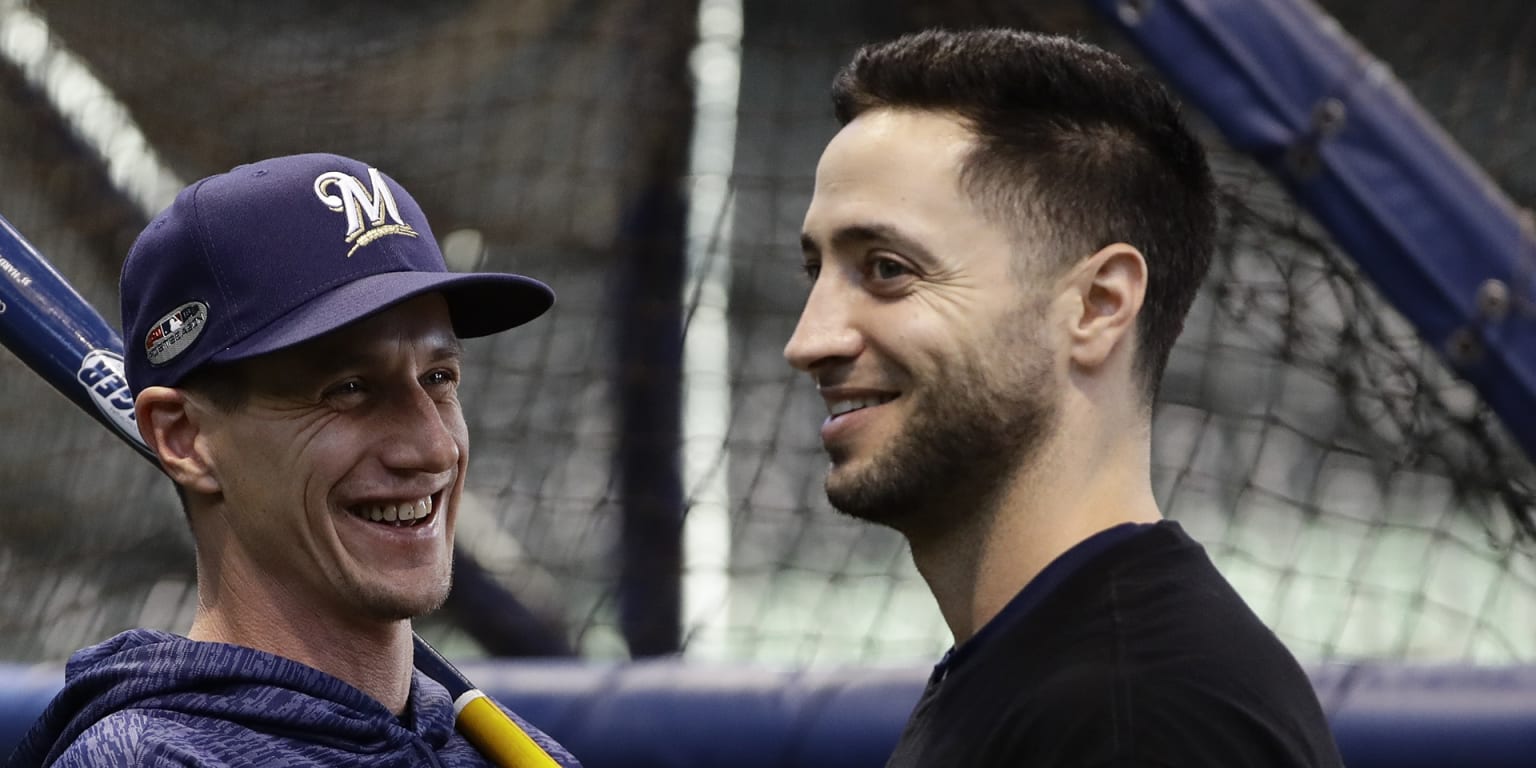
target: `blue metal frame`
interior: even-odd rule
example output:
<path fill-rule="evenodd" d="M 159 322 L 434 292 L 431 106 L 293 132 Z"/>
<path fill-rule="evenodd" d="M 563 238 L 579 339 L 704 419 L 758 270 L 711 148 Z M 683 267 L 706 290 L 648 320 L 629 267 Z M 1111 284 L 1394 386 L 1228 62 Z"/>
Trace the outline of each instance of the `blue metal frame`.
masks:
<path fill-rule="evenodd" d="M 458 666 L 484 691 L 562 743 L 591 768 L 879 768 L 884 765 L 932 669 L 922 666 L 789 668 L 701 664 L 662 659 L 609 665 L 585 661 L 530 661 L 467 662 Z M 1358 768 L 1528 768 L 1536 751 L 1536 667 L 1433 666 L 1367 662 L 1307 667 L 1347 766 Z M 62 667 L 0 664 L 0 760 L 11 751 L 62 685 Z"/>
<path fill-rule="evenodd" d="M 1305 0 L 1087 0 L 1121 29 L 1156 67 L 1219 128 L 1233 147 L 1254 157 L 1275 174 L 1351 256 L 1382 293 L 1461 376 L 1480 392 L 1530 458 L 1536 458 L 1536 236 L 1529 211 L 1520 211 L 1415 103 L 1386 67 L 1344 34 L 1335 22 Z"/>

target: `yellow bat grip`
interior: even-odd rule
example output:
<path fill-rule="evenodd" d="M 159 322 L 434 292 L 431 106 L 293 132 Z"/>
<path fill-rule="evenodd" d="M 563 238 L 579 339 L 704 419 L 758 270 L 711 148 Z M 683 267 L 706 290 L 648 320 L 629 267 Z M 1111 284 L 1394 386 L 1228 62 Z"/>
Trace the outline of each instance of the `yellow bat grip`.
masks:
<path fill-rule="evenodd" d="M 535 741 L 480 690 L 470 688 L 455 701 L 456 727 L 483 755 L 500 768 L 562 768 Z"/>

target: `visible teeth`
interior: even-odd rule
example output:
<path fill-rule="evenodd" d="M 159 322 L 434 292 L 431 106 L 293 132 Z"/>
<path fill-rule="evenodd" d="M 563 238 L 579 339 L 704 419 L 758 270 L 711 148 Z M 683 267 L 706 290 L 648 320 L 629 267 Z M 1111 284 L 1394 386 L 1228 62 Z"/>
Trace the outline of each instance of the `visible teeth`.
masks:
<path fill-rule="evenodd" d="M 873 397 L 857 399 L 837 401 L 829 405 L 829 414 L 834 417 L 840 416 L 857 410 L 882 404 L 889 398 Z"/>
<path fill-rule="evenodd" d="M 431 498 L 423 498 L 415 501 L 401 504 L 392 504 L 372 505 L 358 510 L 359 515 L 376 522 L 406 523 L 427 517 L 431 512 Z"/>

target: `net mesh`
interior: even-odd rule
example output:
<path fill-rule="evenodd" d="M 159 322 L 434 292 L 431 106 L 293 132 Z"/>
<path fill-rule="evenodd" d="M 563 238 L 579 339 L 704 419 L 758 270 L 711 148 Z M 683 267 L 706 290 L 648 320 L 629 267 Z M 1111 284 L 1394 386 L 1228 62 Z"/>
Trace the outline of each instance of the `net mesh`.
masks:
<path fill-rule="evenodd" d="M 463 398 L 475 451 L 459 536 L 470 556 L 592 658 L 624 656 L 621 573 L 625 388 L 677 375 L 664 353 L 649 375 L 621 340 L 615 309 L 648 271 L 666 269 L 639 240 L 658 239 L 657 189 L 698 189 L 684 158 L 695 115 L 687 67 L 696 42 L 696 2 L 642 0 L 337 4 L 154 1 L 116 8 L 76 0 L 0 1 L 0 191 L 0 208 L 108 318 L 116 318 L 115 273 L 145 216 L 98 153 L 75 135 L 46 78 L 26 67 L 39 50 L 76 55 L 123 105 L 172 175 L 188 181 L 261 156 L 326 149 L 367 159 L 413 190 L 455 266 L 526 272 L 551 283 L 561 297 L 552 315 L 513 333 L 471 342 Z M 1536 568 L 1517 522 L 1532 513 L 1533 470 L 1475 394 L 1458 382 L 1317 228 L 1263 173 L 1209 140 L 1224 193 L 1221 253 L 1172 358 L 1154 417 L 1154 488 L 1166 513 L 1192 530 L 1257 611 L 1304 660 L 1367 657 L 1506 662 L 1536 659 Z M 691 59 L 701 79 L 733 65 L 741 86 L 718 205 L 693 212 L 688 245 L 700 280 L 679 286 L 686 334 L 719 341 L 679 387 L 698 405 L 713 380 L 727 399 L 719 419 L 684 418 L 674 450 L 698 450 L 704 470 L 685 474 L 677 517 L 685 527 L 713 519 L 716 552 L 689 554 L 680 589 L 689 599 L 681 642 L 691 656 L 798 662 L 931 660 L 950 640 L 900 536 L 835 515 L 822 497 L 821 403 L 779 356 L 805 296 L 796 242 L 819 151 L 835 130 L 825 95 L 831 75 L 857 44 L 929 25 L 1002 24 L 1077 35 L 1126 52 L 1080 3 L 747 1 L 740 22 L 739 65 Z M 0 658 L 53 661 L 130 625 L 185 630 L 195 606 L 191 543 L 168 482 L 0 351 L 0 486 L 8 490 L 0 566 Z M 1518 204 L 1536 199 L 1531 162 L 1536 93 L 1526 82 L 1536 12 L 1513 0 L 1485 3 L 1474 14 L 1449 1 L 1323 3 L 1397 74 Z M 483 652 L 453 617 L 430 616 L 421 630 L 453 656 Z M 727 275 L 718 291 L 702 278 Z"/>

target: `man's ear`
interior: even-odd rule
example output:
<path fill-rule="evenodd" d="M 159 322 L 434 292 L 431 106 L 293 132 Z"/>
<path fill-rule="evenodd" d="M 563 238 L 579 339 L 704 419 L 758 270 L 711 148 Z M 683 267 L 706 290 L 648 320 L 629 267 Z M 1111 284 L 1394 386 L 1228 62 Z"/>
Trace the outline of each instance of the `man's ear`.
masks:
<path fill-rule="evenodd" d="M 190 399 L 184 391 L 169 387 L 151 386 L 140 392 L 135 401 L 135 414 L 140 433 L 148 446 L 158 457 L 164 470 L 176 482 L 190 491 L 211 494 L 220 492 L 221 488 L 206 452 L 206 442 L 202 433 L 205 406 Z"/>
<path fill-rule="evenodd" d="M 1074 363 L 1085 368 L 1096 368 L 1103 365 L 1119 345 L 1129 344 L 1145 296 L 1147 284 L 1147 268 L 1144 256 L 1134 246 L 1116 242 L 1103 248 L 1077 265 L 1069 274 L 1067 290 L 1073 297 L 1073 315 L 1069 327 L 1071 358 Z"/>

